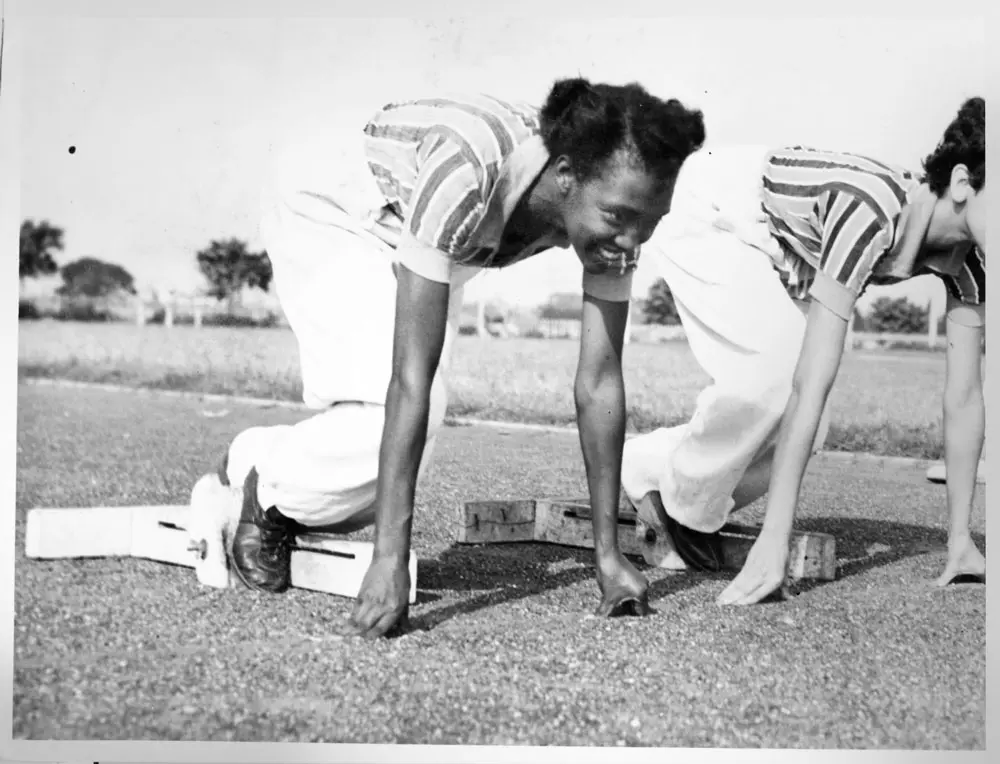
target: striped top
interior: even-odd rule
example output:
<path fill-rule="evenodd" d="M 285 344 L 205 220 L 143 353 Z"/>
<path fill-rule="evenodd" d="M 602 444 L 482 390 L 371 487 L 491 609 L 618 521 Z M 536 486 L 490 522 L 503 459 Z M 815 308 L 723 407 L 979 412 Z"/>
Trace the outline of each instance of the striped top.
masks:
<path fill-rule="evenodd" d="M 453 266 L 505 267 L 551 247 L 567 248 L 568 242 L 554 231 L 532 241 L 514 240 L 503 231 L 515 208 L 546 166 L 549 156 L 540 135 L 538 108 L 481 95 L 414 100 L 388 104 L 371 119 L 364 129 L 366 159 L 386 203 L 374 233 L 395 248 L 408 241 L 405 264 L 421 276 L 448 283 Z M 634 264 L 625 273 L 596 276 L 583 272 L 584 290 L 596 296 L 617 301 L 629 300 Z"/>
<path fill-rule="evenodd" d="M 985 259 L 975 246 L 961 245 L 941 253 L 921 254 L 920 250 L 936 199 L 916 175 L 907 170 L 855 154 L 796 146 L 770 152 L 763 174 L 762 205 L 770 230 L 784 250 L 785 261 L 780 270 L 791 294 L 799 300 L 808 294 L 848 320 L 857 300 L 870 284 L 891 284 L 922 275 L 938 275 L 953 296 L 969 305 L 985 305 Z"/>

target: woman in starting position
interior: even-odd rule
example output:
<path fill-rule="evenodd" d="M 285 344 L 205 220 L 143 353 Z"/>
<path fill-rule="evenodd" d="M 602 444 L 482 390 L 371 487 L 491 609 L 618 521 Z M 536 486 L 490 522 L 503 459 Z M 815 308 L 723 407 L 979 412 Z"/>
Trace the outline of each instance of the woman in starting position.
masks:
<path fill-rule="evenodd" d="M 299 346 L 305 402 L 319 413 L 293 426 L 253 427 L 234 438 L 220 473 L 222 483 L 242 488 L 242 512 L 232 543 L 230 562 L 247 586 L 276 593 L 290 586 L 290 537 L 302 529 L 345 533 L 375 524 L 374 555 L 348 623 L 353 633 L 376 638 L 405 621 L 410 583 L 407 569 L 416 484 L 428 463 L 447 405 L 446 381 L 463 286 L 479 269 L 509 266 L 550 247 L 573 248 L 582 264 L 584 301 L 579 362 L 574 389 L 581 443 L 592 505 L 601 614 L 648 610 L 646 579 L 622 555 L 617 544 L 617 521 L 626 404 L 620 359 L 634 271 L 640 249 L 669 208 L 675 178 L 685 159 L 705 141 L 701 113 L 651 95 L 638 85 L 614 86 L 573 79 L 555 82 L 541 110 L 485 96 L 416 100 L 384 106 L 333 161 L 311 149 L 300 150 L 300 159 L 279 162 L 276 180 L 264 196 L 262 234 L 273 269 L 275 289 Z"/>
<path fill-rule="evenodd" d="M 943 397 L 945 452 L 950 527 L 947 558 L 940 585 L 964 574 L 985 575 L 985 559 L 971 539 L 969 521 L 984 436 L 982 357 L 985 308 L 985 101 L 976 97 L 965 102 L 918 175 L 867 156 L 806 148 L 702 148 L 685 163 L 676 185 L 671 211 L 645 249 L 672 290 L 694 356 L 714 381 L 700 395 L 691 421 L 629 440 L 623 454 L 623 489 L 645 518 L 664 531 L 675 547 L 663 564 L 671 568 L 720 569 L 719 532 L 731 513 L 768 493 L 765 521 L 741 572 L 720 596 L 720 604 L 754 604 L 777 590 L 784 581 L 794 516 L 808 459 L 827 437 L 826 402 L 836 377 L 855 303 L 869 285 L 898 283 L 926 273 L 940 278 L 947 290 L 947 372 Z"/>

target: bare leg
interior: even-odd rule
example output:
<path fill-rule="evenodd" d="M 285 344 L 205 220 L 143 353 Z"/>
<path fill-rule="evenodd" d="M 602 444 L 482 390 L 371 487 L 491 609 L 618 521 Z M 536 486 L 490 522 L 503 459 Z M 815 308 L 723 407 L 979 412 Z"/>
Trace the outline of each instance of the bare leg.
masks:
<path fill-rule="evenodd" d="M 734 505 L 731 511 L 735 512 L 751 504 L 766 495 L 769 487 L 771 472 L 771 467 L 775 449 L 775 445 L 769 445 L 754 461 L 746 471 L 732 495 Z"/>

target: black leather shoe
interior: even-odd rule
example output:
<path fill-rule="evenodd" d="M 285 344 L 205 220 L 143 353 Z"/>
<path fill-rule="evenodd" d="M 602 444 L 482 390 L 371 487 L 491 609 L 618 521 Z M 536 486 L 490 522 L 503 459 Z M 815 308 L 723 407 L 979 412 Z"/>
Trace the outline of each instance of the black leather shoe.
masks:
<path fill-rule="evenodd" d="M 264 511 L 257 498 L 258 473 L 255 468 L 251 468 L 244 483 L 242 512 L 229 549 L 229 562 L 243 583 L 250 588 L 271 593 L 283 592 L 290 587 L 290 570 L 291 546 L 294 534 L 295 523 L 284 517 L 273 506 Z"/>
<path fill-rule="evenodd" d="M 720 572 L 723 568 L 723 555 L 721 545 L 721 537 L 719 533 L 704 533 L 693 530 L 679 523 L 665 513 L 665 525 L 678 554 L 687 565 L 694 570 L 706 572 Z"/>

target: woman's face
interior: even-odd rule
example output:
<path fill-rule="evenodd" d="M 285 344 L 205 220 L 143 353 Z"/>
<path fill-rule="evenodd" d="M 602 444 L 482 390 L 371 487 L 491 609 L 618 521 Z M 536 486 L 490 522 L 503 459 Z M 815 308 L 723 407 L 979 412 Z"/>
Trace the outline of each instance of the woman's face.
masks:
<path fill-rule="evenodd" d="M 599 173 L 582 182 L 574 176 L 563 176 L 567 189 L 562 201 L 563 222 L 569 243 L 573 247 L 587 272 L 598 273 L 623 270 L 634 262 L 637 248 L 649 239 L 660 220 L 669 210 L 674 181 L 665 182 L 632 163 L 619 153 L 611 157 Z"/>

